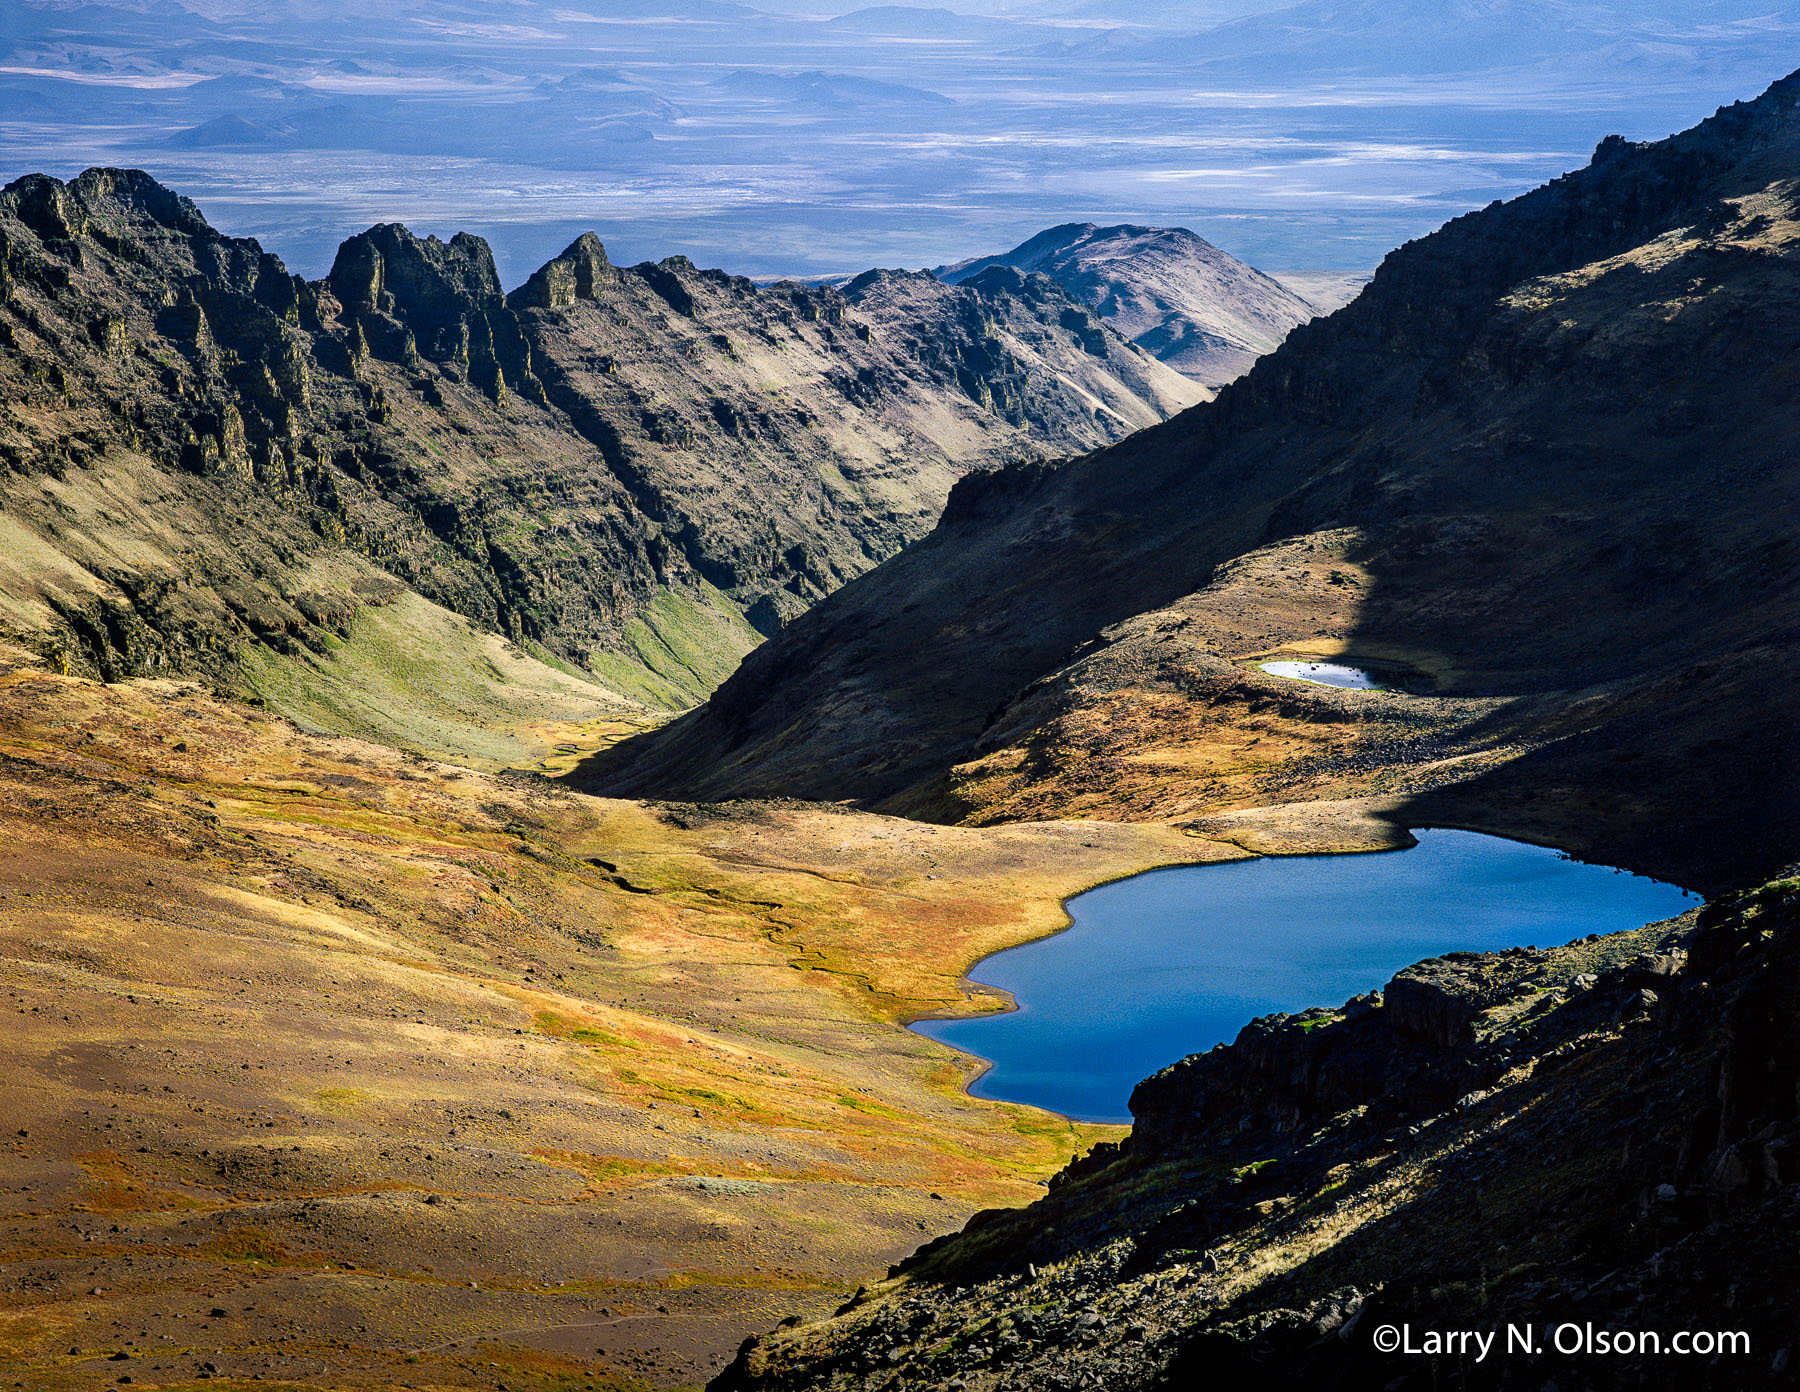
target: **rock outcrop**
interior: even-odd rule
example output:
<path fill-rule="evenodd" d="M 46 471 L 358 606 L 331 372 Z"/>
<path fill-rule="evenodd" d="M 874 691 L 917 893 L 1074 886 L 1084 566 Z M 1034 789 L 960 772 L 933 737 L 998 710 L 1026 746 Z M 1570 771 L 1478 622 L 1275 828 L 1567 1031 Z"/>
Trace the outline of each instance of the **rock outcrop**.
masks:
<path fill-rule="evenodd" d="M 598 237 L 591 233 L 583 233 L 569 248 L 537 271 L 527 282 L 508 298 L 514 309 L 566 309 L 579 300 L 595 301 L 606 286 L 616 282 L 617 276 Z"/>
<path fill-rule="evenodd" d="M 461 232 L 445 243 L 433 236 L 421 240 L 400 224 L 381 224 L 343 243 L 326 282 L 367 340 L 382 346 L 383 356 L 410 366 L 422 358 L 465 376 L 498 402 L 510 387 L 541 403 L 543 392 L 531 371 L 530 348 L 506 304 L 491 252 L 484 240 Z"/>

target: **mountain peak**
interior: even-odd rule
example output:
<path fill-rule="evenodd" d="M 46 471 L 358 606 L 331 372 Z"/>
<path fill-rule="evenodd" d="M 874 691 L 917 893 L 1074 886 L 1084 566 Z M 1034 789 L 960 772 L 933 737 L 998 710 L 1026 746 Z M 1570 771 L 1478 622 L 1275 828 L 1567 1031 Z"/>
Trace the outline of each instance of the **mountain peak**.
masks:
<path fill-rule="evenodd" d="M 9 200 L 23 222 L 43 235 L 61 239 L 79 235 L 85 230 L 89 216 L 96 212 L 115 211 L 162 228 L 191 235 L 210 235 L 214 232 L 195 204 L 141 170 L 94 166 L 66 183 L 44 173 L 26 175 L 0 189 L 0 197 Z"/>
<path fill-rule="evenodd" d="M 591 231 L 582 233 L 560 255 L 544 265 L 521 287 L 508 297 L 508 302 L 514 309 L 537 308 L 552 309 L 569 307 L 579 300 L 596 300 L 603 287 L 614 282 L 617 275 L 598 236 Z"/>
<path fill-rule="evenodd" d="M 1104 226 L 1091 222 L 1068 222 L 1044 230 L 1009 251 L 940 268 L 934 273 L 952 283 L 968 283 L 999 265 L 1048 276 L 1123 334 L 1180 372 L 1207 385 L 1220 385 L 1242 374 L 1257 357 L 1273 349 L 1293 327 L 1316 316 L 1318 308 L 1287 287 L 1224 252 L 1190 230 L 1130 224 Z"/>
<path fill-rule="evenodd" d="M 345 306 L 364 311 L 382 310 L 394 302 L 420 308 L 448 297 L 491 303 L 501 298 L 501 285 L 491 249 L 483 238 L 460 231 L 447 243 L 433 235 L 420 239 L 402 223 L 382 223 L 344 241 L 326 279 Z"/>

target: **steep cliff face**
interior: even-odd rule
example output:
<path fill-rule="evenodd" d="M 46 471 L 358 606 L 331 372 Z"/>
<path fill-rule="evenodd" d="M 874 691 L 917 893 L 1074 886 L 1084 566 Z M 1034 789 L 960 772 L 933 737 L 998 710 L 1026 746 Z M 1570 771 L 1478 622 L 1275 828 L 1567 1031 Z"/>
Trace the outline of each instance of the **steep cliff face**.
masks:
<path fill-rule="evenodd" d="M 550 402 L 595 447 L 697 573 L 732 597 L 766 633 L 930 528 L 952 483 L 965 471 L 1024 456 L 1078 452 L 1158 421 L 1201 398 L 1202 393 L 1099 325 L 1051 284 L 1027 287 L 1020 277 L 980 290 L 899 293 L 892 273 L 870 272 L 842 292 L 787 283 L 760 290 L 741 278 L 697 269 L 681 258 L 615 271 L 593 238 L 576 244 L 511 299 Z"/>
<path fill-rule="evenodd" d="M 597 451 L 532 399 L 526 345 L 508 322 L 484 245 L 465 237 L 446 246 L 385 226 L 348 242 L 330 280 L 307 284 L 253 242 L 219 236 L 192 205 L 137 173 L 93 170 L 67 185 L 36 176 L 0 194 L 6 273 L 0 314 L 9 525 L 17 532 L 6 590 L 12 632 L 52 647 L 69 666 L 110 676 L 228 667 L 243 643 L 326 649 L 360 608 L 410 588 L 495 632 L 577 658 L 609 641 L 664 588 L 707 602 L 697 580 L 638 510 Z M 730 615 L 717 605 L 719 631 L 730 632 Z"/>
<path fill-rule="evenodd" d="M 834 797 L 952 820 L 1026 815 L 1205 816 L 1292 796 L 1430 795 L 1435 814 L 1580 846 L 1607 835 L 1606 854 L 1683 871 L 1694 884 L 1742 884 L 1792 859 L 1790 696 L 1774 674 L 1792 659 L 1800 568 L 1790 525 L 1800 475 L 1793 466 L 1799 218 L 1791 188 L 1800 141 L 1794 79 L 1655 146 L 1606 141 L 1590 166 L 1523 198 L 1470 215 L 1393 254 L 1353 306 L 1304 326 L 1211 404 L 1058 471 L 1024 467 L 962 481 L 933 535 L 823 604 L 750 659 L 703 710 L 596 763 L 590 787 L 706 797 L 755 793 Z M 1288 653 L 1385 662 L 1414 698 L 1406 705 L 1304 690 L 1255 670 L 1251 659 Z M 1482 795 L 1458 800 L 1445 790 L 1480 778 Z"/>
<path fill-rule="evenodd" d="M 1340 1007 L 1253 1021 L 1234 1043 L 1174 1064 L 1135 1090 L 1133 1134 L 1072 1164 L 1029 1209 L 979 1214 L 962 1233 L 930 1244 L 834 1318 L 750 1341 L 716 1389 L 805 1389 L 1179 1389 L 1203 1384 L 1330 1388 L 1705 1387 L 1787 1387 L 1798 1303 L 1792 1231 L 1800 1212 L 1800 1039 L 1800 909 L 1792 880 L 1722 901 L 1683 919 L 1556 949 L 1456 955 L 1407 970 L 1386 989 Z M 1586 1328 L 1613 1332 L 1739 1331 L 1748 1346 L 1713 1357 L 1582 1347 Z M 1464 1328 L 1498 1335 L 1494 1355 L 1379 1351 L 1373 1332 L 1390 1323 L 1416 1332 Z M 1508 1326 L 1531 1329 L 1542 1348 L 1535 1356 L 1504 1346 Z"/>
<path fill-rule="evenodd" d="M 676 260 L 619 272 L 589 235 L 506 299 L 485 243 L 465 234 L 443 243 L 389 223 L 347 240 L 324 282 L 303 282 L 254 242 L 218 235 L 192 204 L 137 172 L 94 170 L 68 183 L 33 175 L 0 192 L 0 446 L 6 464 L 4 627 L 74 669 L 112 676 L 184 670 L 230 673 L 255 649 L 326 658 L 366 606 L 411 590 L 489 631 L 659 705 L 685 705 L 715 683 L 759 636 L 928 528 L 955 477 L 1011 457 L 1084 451 L 1193 400 L 1190 386 L 1091 322 L 1064 327 L 1067 304 L 1036 299 L 997 311 L 973 339 L 952 312 L 862 317 L 836 292 L 756 286 Z M 1046 344 L 1067 357 L 1128 362 L 1146 396 L 1092 410 L 1046 366 Z M 927 362 L 921 344 L 975 343 L 984 357 Z"/>

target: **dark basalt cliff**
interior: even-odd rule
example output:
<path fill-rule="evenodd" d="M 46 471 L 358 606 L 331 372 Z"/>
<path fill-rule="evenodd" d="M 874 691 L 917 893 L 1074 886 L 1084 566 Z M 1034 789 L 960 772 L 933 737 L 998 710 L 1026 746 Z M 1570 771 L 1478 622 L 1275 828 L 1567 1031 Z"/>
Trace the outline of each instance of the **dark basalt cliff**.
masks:
<path fill-rule="evenodd" d="M 1386 989 L 1338 1008 L 1253 1021 L 1233 1044 L 1184 1060 L 1141 1084 L 1133 1095 L 1134 1132 L 1071 1165 L 1031 1208 L 980 1214 L 960 1233 L 931 1243 L 829 1321 L 752 1340 L 713 1385 L 720 1392 L 869 1388 L 1028 1392 L 1097 1387 L 1113 1392 L 1257 1385 L 1330 1389 L 1787 1387 L 1800 1306 L 1800 1034 L 1800 893 L 1791 880 L 1717 902 L 1683 919 L 1556 949 L 1456 955 L 1407 970 Z M 1568 1342 L 1586 1328 L 1610 1331 L 1741 1331 L 1749 1348 L 1717 1357 L 1603 1353 Z M 1493 1356 L 1380 1353 L 1372 1334 L 1388 1324 L 1414 1329 L 1497 1332 Z M 1532 1357 L 1504 1348 L 1507 1327 L 1529 1328 L 1544 1351 Z"/>
<path fill-rule="evenodd" d="M 680 260 L 616 270 L 590 234 L 507 298 L 485 242 L 463 233 L 444 243 L 387 223 L 347 240 L 323 282 L 302 281 L 253 241 L 219 235 L 192 204 L 138 172 L 95 169 L 68 183 L 32 175 L 0 191 L 0 494 L 13 562 L 0 575 L 4 629 L 74 669 L 108 676 L 228 669 L 245 642 L 328 651 L 361 606 L 411 589 L 492 631 L 579 666 L 624 644 L 633 622 L 653 608 L 669 634 L 722 670 L 764 632 L 928 529 L 955 478 L 1013 457 L 1078 453 L 1164 417 L 1195 399 L 1194 389 L 1060 296 L 969 289 L 862 308 L 838 291 L 786 285 L 767 289 Z M 701 694 L 704 672 L 675 671 L 675 689 Z"/>
<path fill-rule="evenodd" d="M 1165 817 L 1247 804 L 1194 792 L 1203 733 L 1256 727 L 1346 758 L 1334 772 L 1316 758 L 1256 787 L 1247 803 L 1370 792 L 1372 771 L 1390 770 L 1384 791 L 1430 799 L 1430 817 L 1553 840 L 1717 888 L 1764 878 L 1800 853 L 1793 807 L 1792 683 L 1800 599 L 1794 375 L 1800 356 L 1800 214 L 1791 191 L 1800 160 L 1799 82 L 1791 78 L 1684 134 L 1650 146 L 1607 140 L 1589 166 L 1516 200 L 1466 216 L 1391 254 L 1357 302 L 1304 326 L 1212 403 L 1059 470 L 1022 466 L 961 481 L 932 535 L 820 605 L 751 657 L 703 709 L 593 761 L 582 783 L 613 792 L 705 798 L 776 794 L 832 798 L 953 820 L 1068 814 Z M 1418 700 L 1408 707 L 1350 704 L 1247 669 L 1249 656 L 1282 650 L 1343 652 L 1396 662 Z M 1404 709 L 1432 731 L 1388 738 Z M 1145 764 L 1177 736 L 1158 786 Z M 1448 786 L 1480 779 L 1482 795 L 1458 799 Z"/>

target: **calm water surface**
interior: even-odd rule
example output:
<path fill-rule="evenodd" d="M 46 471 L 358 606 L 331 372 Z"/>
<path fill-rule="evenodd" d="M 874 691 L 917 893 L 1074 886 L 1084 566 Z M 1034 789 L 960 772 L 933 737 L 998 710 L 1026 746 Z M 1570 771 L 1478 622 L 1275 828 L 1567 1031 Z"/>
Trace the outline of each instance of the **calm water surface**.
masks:
<path fill-rule="evenodd" d="M 1368 671 L 1358 668 L 1339 664 L 1304 661 L 1275 661 L 1261 664 L 1261 669 L 1270 674 L 1316 684 L 1348 689 L 1369 690 L 1381 690 L 1381 686 Z"/>
<path fill-rule="evenodd" d="M 1028 1103 L 1084 1120 L 1127 1121 L 1127 1097 L 1137 1082 L 1172 1061 L 1230 1039 L 1254 1016 L 1341 1003 L 1353 995 L 1383 986 L 1402 966 L 1449 951 L 1559 945 L 1590 933 L 1618 931 L 1679 914 L 1698 902 L 1679 888 L 1617 870 L 1570 861 L 1559 852 L 1471 832 L 1424 829 L 1414 849 L 1372 854 L 1282 857 L 1154 871 L 1095 889 L 1068 901 L 1073 926 L 1058 936 L 998 953 L 977 964 L 972 979 L 1013 993 L 1017 1011 L 973 1020 L 919 1022 L 914 1029 L 994 1063 L 971 1089 L 977 1096 Z"/>

